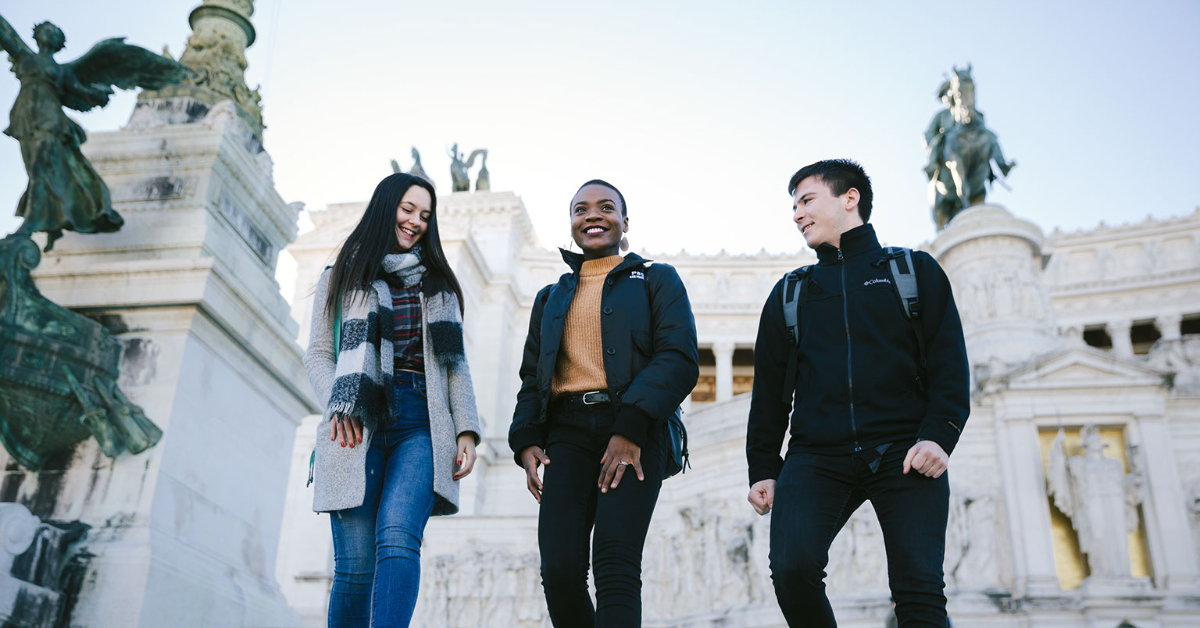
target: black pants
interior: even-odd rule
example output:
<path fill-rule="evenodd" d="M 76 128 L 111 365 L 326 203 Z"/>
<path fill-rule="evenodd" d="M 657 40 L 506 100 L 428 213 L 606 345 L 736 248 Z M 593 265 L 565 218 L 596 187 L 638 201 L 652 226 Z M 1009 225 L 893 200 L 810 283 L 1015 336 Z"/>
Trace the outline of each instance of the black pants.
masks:
<path fill-rule="evenodd" d="M 837 625 L 823 583 L 831 542 L 853 513 L 868 498 L 878 515 L 885 543 L 889 581 L 899 626 L 948 627 L 943 571 L 949 493 L 948 473 L 934 480 L 911 470 L 906 476 L 901 469 L 908 447 L 889 449 L 875 473 L 861 458 L 851 455 L 796 454 L 789 456 L 777 481 L 771 524 L 770 566 L 777 598 L 789 627 L 832 627 Z"/>
<path fill-rule="evenodd" d="M 645 480 L 640 482 L 630 464 L 617 488 L 601 494 L 597 485 L 601 470 L 600 461 L 608 445 L 616 410 L 610 403 L 552 409 L 546 454 L 552 462 L 544 468 L 538 532 L 542 579 L 551 621 L 556 628 L 605 628 L 641 626 L 641 559 L 646 535 L 662 481 L 663 451 L 660 440 L 653 436 L 640 453 Z M 588 590 L 589 533 L 591 537 L 597 598 L 595 610 Z"/>

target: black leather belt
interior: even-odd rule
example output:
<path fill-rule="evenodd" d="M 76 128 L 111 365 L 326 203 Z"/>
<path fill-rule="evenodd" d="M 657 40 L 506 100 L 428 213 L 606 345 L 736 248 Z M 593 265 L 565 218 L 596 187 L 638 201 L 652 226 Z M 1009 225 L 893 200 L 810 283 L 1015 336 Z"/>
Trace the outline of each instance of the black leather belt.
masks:
<path fill-rule="evenodd" d="M 570 393 L 557 396 L 553 401 L 553 405 L 570 406 L 576 406 L 581 405 L 586 406 L 610 403 L 615 399 L 605 391 L 592 391 L 581 393 Z"/>

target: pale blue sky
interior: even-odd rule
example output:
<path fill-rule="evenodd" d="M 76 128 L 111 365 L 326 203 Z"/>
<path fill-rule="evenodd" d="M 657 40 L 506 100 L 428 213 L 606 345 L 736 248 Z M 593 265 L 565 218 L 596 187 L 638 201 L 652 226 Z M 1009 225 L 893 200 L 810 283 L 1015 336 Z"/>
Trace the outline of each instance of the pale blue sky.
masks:
<path fill-rule="evenodd" d="M 410 145 L 416 145 L 441 191 L 450 188 L 445 148 L 456 140 L 465 151 L 487 146 L 493 190 L 513 190 L 524 198 L 544 245 L 567 242 L 567 204 L 580 182 L 603 177 L 621 188 L 629 202 L 633 247 L 657 251 L 795 251 L 804 245 L 791 222 L 786 182 L 795 169 L 817 159 L 844 155 L 861 161 L 875 183 L 877 228 L 888 243 L 914 245 L 932 237 L 920 134 L 939 106 L 934 91 L 952 64 L 973 63 L 979 107 L 1018 167 L 1010 176 L 1011 193 L 997 188 L 989 198 L 1046 228 L 1075 229 L 1190 213 L 1200 202 L 1200 121 L 1196 120 L 1200 93 L 1200 3 L 1191 0 L 1131 2 L 744 2 L 611 2 L 582 5 L 559 2 L 404 2 L 259 0 L 254 19 L 260 38 L 248 52 L 250 84 L 262 83 L 267 148 L 275 161 L 277 187 L 286 201 L 305 201 L 310 209 L 367 198 L 394 156 L 407 168 Z M 62 27 L 69 40 L 59 62 L 75 59 L 100 38 L 118 35 L 157 51 L 165 44 L 178 56 L 188 35 L 187 14 L 200 0 L 47 1 L 0 0 L 0 11 L 30 42 L 32 24 L 47 18 Z M 16 141 L 0 136 L 0 233 L 16 229 L 11 213 L 26 182 Z M 127 120 L 135 97 L 125 92 L 102 112 L 74 115 L 89 132 L 117 129 Z M 10 108 L 18 83 L 10 74 L 0 77 L 0 107 Z"/>

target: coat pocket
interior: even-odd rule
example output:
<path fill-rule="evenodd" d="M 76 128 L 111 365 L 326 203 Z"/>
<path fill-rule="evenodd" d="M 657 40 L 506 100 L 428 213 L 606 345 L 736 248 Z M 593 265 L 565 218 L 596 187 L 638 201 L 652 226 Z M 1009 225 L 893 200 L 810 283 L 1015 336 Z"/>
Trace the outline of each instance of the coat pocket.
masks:
<path fill-rule="evenodd" d="M 647 332 L 636 330 L 632 330 L 631 334 L 634 346 L 641 354 L 647 358 L 652 358 L 652 344 L 650 336 Z"/>

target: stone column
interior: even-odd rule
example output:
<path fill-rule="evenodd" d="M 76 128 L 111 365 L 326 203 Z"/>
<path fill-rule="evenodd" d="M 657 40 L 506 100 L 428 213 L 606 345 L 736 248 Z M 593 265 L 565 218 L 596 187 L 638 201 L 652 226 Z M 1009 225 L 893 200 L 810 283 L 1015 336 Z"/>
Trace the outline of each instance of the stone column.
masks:
<path fill-rule="evenodd" d="M 1046 479 L 1042 469 L 1037 427 L 1032 418 L 996 416 L 997 448 L 1005 502 L 1010 505 L 1008 512 L 1017 590 L 1014 594 L 1035 597 L 1059 594 L 1060 588 L 1056 568 L 1049 507 L 1045 489 Z"/>
<path fill-rule="evenodd" d="M 1146 514 L 1147 531 L 1151 545 L 1163 548 L 1162 552 L 1152 552 L 1156 583 L 1170 589 L 1196 592 L 1200 586 L 1200 566 L 1197 561 L 1198 551 L 1191 533 L 1186 492 L 1181 481 L 1170 428 L 1164 415 L 1137 415 L 1136 422 L 1140 439 L 1139 455 L 1145 470 L 1145 497 L 1148 502 L 1143 509 Z"/>
<path fill-rule="evenodd" d="M 971 366 L 1001 364 L 1016 365 L 1057 348 L 1062 345 L 1054 332 L 1057 326 L 1047 290 L 1041 278 L 1043 233 L 1034 223 L 1017 217 L 1004 208 L 996 205 L 978 205 L 963 211 L 936 238 L 930 248 L 950 279 L 963 326 Z"/>
<path fill-rule="evenodd" d="M 1180 339 L 1181 335 L 1182 314 L 1170 314 L 1158 317 L 1155 321 L 1155 325 L 1161 335 L 1161 340 L 1168 341 L 1172 341 Z"/>
<path fill-rule="evenodd" d="M 732 362 L 735 347 L 734 343 L 728 341 L 714 342 L 713 349 L 716 367 L 716 401 L 720 402 L 732 398 L 733 383 Z"/>
<path fill-rule="evenodd" d="M 1112 342 L 1112 350 L 1114 354 L 1120 357 L 1129 358 L 1133 357 L 1134 353 L 1131 338 L 1131 332 L 1132 322 L 1126 319 L 1107 323 L 1105 328 Z"/>

